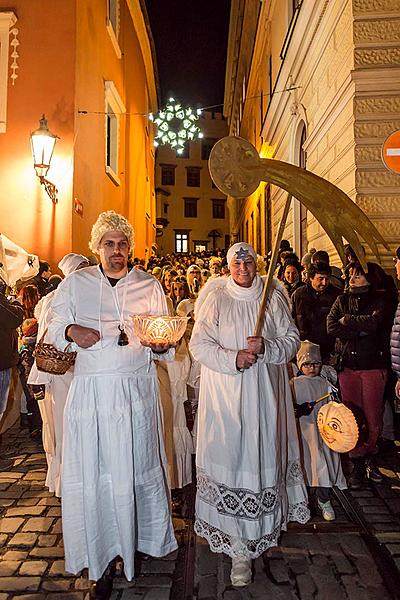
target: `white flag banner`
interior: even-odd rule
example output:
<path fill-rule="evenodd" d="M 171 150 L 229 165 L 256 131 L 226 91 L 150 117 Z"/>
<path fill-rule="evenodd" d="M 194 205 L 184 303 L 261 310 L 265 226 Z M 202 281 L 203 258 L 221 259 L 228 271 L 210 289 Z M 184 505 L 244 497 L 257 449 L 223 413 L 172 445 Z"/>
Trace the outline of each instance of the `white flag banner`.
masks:
<path fill-rule="evenodd" d="M 32 278 L 39 272 L 39 259 L 36 255 L 30 254 L 13 242 L 7 238 L 4 234 L 0 234 L 0 276 L 8 286 L 13 287 L 19 279 L 26 280 Z"/>

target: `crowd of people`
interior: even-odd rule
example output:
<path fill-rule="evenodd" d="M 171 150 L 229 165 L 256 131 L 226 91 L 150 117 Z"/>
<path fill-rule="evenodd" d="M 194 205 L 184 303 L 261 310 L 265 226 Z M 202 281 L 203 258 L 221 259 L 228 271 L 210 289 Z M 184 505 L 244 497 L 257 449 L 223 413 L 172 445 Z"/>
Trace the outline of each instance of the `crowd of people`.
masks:
<path fill-rule="evenodd" d="M 400 315 L 395 282 L 377 263 L 368 262 L 365 271 L 350 245 L 346 247 L 346 263 L 342 270 L 330 265 L 327 251 L 313 249 L 300 259 L 286 240 L 282 242 L 261 334 L 254 335 L 269 257 L 259 257 L 248 243 L 238 242 L 225 251 L 153 256 L 147 261 L 132 257 L 134 232 L 125 217 L 110 211 L 100 214 L 93 227 L 89 247 L 98 260 L 71 252 L 58 265 L 63 277 L 51 274 L 49 263 L 42 261 L 38 275 L 17 287 L 16 298 L 3 286 L 0 292 L 1 351 L 0 360 L 0 418 L 5 411 L 12 368 L 17 366 L 23 391 L 21 411 L 32 436 L 42 435 L 48 466 L 46 485 L 61 498 L 66 570 L 76 574 L 87 567 L 94 598 L 108 598 L 111 592 L 116 558 L 121 557 L 128 581 L 134 577 L 134 552 L 161 557 L 177 548 L 171 517 L 171 500 L 179 502 L 179 490 L 192 481 L 192 456 L 196 454 L 196 533 L 205 538 L 212 550 L 232 557 L 231 584 L 245 587 L 252 579 L 251 561 L 277 542 L 288 521 L 308 522 L 311 509 L 319 510 L 326 521 L 336 519 L 330 496 L 331 487 L 359 487 L 367 477 L 376 482 L 383 479 L 373 460 L 378 450 L 395 443 L 393 401 L 400 392 Z M 351 409 L 358 419 L 360 435 L 357 445 L 346 458 L 328 448 L 317 431 L 317 410 L 333 396 Z M 132 314 L 189 317 L 186 332 L 177 345 L 140 342 L 133 329 Z M 35 346 L 43 341 L 62 351 L 77 351 L 74 367 L 62 375 L 41 372 L 35 361 Z M 396 254 L 396 274 L 400 280 L 400 248 Z M 186 407 L 193 417 L 188 423 Z"/>

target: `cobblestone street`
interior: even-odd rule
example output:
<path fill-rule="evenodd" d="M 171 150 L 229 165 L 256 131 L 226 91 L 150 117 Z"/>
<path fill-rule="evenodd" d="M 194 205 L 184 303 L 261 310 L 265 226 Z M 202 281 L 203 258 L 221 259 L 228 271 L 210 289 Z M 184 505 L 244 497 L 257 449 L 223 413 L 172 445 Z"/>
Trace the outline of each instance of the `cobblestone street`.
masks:
<path fill-rule="evenodd" d="M 398 452 L 381 461 L 381 468 L 386 477 L 384 485 L 370 487 L 367 483 L 364 488 L 347 495 L 357 510 L 362 524 L 353 522 L 336 500 L 337 521 L 329 525 L 316 516 L 305 528 L 294 524 L 283 537 L 281 547 L 273 549 L 254 563 L 254 579 L 252 584 L 243 590 L 234 589 L 229 582 L 230 561 L 222 555 L 212 554 L 203 540 L 194 537 L 191 509 L 186 506 L 181 517 L 173 519 L 181 549 L 162 560 L 138 560 L 136 581 L 129 584 L 120 572 L 114 583 L 113 600 L 216 600 L 267 599 L 334 600 L 338 599 L 383 600 L 397 597 L 377 568 L 376 551 L 387 555 L 390 565 L 400 567 L 400 468 Z M 1 456 L 0 491 L 0 600 L 15 598 L 26 600 L 85 600 L 89 597 L 86 573 L 74 577 L 64 571 L 60 501 L 44 488 L 46 461 L 39 442 L 31 440 L 26 431 L 15 428 L 3 436 Z M 363 534 L 362 522 L 370 530 L 374 549 Z M 395 581 L 399 574 L 392 569 L 391 576 Z"/>

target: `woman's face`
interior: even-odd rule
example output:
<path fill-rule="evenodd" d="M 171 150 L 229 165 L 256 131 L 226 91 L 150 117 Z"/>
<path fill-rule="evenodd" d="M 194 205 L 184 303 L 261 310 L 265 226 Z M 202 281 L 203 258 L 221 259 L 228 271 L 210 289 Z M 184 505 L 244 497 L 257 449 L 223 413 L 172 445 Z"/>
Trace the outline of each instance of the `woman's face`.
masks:
<path fill-rule="evenodd" d="M 363 273 L 359 272 L 355 269 L 350 269 L 349 274 L 350 275 L 349 280 L 349 285 L 352 287 L 362 287 L 368 285 L 368 281 Z"/>
<path fill-rule="evenodd" d="M 245 260 L 242 260 L 235 258 L 232 259 L 229 266 L 231 275 L 236 284 L 242 287 L 251 287 L 253 281 L 256 274 L 256 263 L 252 257 L 248 256 Z"/>
<path fill-rule="evenodd" d="M 299 274 L 295 266 L 289 265 L 291 266 L 287 266 L 284 273 L 284 277 L 288 284 L 293 284 L 297 282 L 299 278 Z"/>
<path fill-rule="evenodd" d="M 218 263 L 214 262 L 215 263 L 212 263 L 209 269 L 212 274 L 215 275 L 220 273 L 220 266 Z"/>
<path fill-rule="evenodd" d="M 179 282 L 173 282 L 172 285 L 172 292 L 176 299 L 177 298 L 183 299 L 185 287 L 183 283 Z"/>
<path fill-rule="evenodd" d="M 164 280 L 164 285 L 166 290 L 169 291 L 170 291 L 171 287 L 171 275 L 168 271 L 165 275 Z"/>
<path fill-rule="evenodd" d="M 201 277 L 201 273 L 200 269 L 196 269 L 198 268 L 191 270 L 187 275 L 188 284 L 190 285 L 194 285 L 193 284 L 194 279 L 197 279 L 200 283 Z"/>

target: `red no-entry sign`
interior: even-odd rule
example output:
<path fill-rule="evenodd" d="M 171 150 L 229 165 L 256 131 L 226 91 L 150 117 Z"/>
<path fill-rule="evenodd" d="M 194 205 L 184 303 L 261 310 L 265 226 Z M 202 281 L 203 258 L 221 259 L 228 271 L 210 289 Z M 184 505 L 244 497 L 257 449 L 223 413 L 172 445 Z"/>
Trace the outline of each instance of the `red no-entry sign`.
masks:
<path fill-rule="evenodd" d="M 400 130 L 397 130 L 390 135 L 385 141 L 382 148 L 382 159 L 386 167 L 390 170 L 400 175 Z"/>

